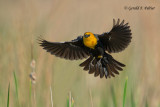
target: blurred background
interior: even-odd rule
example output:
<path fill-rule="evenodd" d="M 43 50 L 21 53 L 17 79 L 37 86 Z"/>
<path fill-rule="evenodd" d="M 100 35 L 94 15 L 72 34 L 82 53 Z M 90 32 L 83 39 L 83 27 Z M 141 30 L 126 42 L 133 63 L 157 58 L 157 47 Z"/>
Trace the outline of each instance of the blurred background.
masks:
<path fill-rule="evenodd" d="M 53 107 L 66 107 L 67 103 L 67 99 L 70 91 L 74 100 L 75 107 L 122 107 L 123 99 L 123 92 L 126 79 L 128 77 L 128 82 L 126 94 L 126 107 L 160 107 L 160 70 L 159 72 L 160 66 L 160 41 L 160 1 L 156 0 L 120 0 L 122 1 L 115 0 L 111 1 L 105 0 L 30 0 L 0 0 L 0 106 L 3 107 L 7 105 L 8 86 L 10 82 L 10 107 L 52 107 L 51 98 L 51 93 L 50 88 L 52 91 Z M 82 35 L 87 31 L 99 34 L 109 31 L 112 27 L 113 23 L 113 18 L 118 19 L 118 18 L 123 19 L 131 25 L 132 35 L 132 41 L 126 50 L 122 52 L 111 54 L 115 59 L 127 65 L 121 73 L 114 78 L 106 79 L 105 78 L 101 79 L 97 76 L 95 79 L 94 75 L 90 75 L 78 65 L 84 60 L 74 61 L 64 60 L 51 55 L 43 50 L 37 43 L 37 38 L 41 35 L 44 39 L 57 42 L 62 41 L 69 41 L 76 38 L 77 36 Z M 129 10 L 128 7 L 134 7 L 137 6 L 143 6 L 141 7 L 149 6 L 156 7 L 152 10 Z M 37 79 L 32 82 L 37 82 L 32 84 L 29 76 L 33 70 L 35 69 L 34 75 L 31 76 Z M 35 60 L 35 65 L 30 66 L 31 62 L 34 64 L 33 60 Z M 16 97 L 18 94 L 18 102 Z"/>

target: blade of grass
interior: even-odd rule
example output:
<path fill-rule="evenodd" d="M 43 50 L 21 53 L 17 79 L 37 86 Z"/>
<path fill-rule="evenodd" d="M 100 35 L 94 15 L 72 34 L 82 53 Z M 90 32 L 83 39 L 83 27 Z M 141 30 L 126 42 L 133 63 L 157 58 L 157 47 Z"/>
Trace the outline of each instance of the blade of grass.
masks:
<path fill-rule="evenodd" d="M 72 100 L 71 107 L 74 107 L 74 100 L 72 96 Z"/>
<path fill-rule="evenodd" d="M 146 99 L 145 107 L 150 107 L 148 105 L 148 101 Z"/>
<path fill-rule="evenodd" d="M 7 103 L 7 107 L 9 107 L 9 102 L 10 90 L 10 84 L 9 82 L 8 89 L 8 94 Z"/>
<path fill-rule="evenodd" d="M 123 107 L 125 107 L 125 101 L 127 88 L 128 77 L 127 76 L 125 83 L 123 96 Z"/>
<path fill-rule="evenodd" d="M 69 107 L 69 95 L 67 98 L 67 107 Z"/>
<path fill-rule="evenodd" d="M 131 107 L 135 107 L 135 103 L 134 98 L 133 91 L 131 91 Z"/>
<path fill-rule="evenodd" d="M 32 104 L 32 81 L 30 79 L 29 86 L 29 102 L 30 100 L 29 104 L 30 106 L 34 106 Z"/>
<path fill-rule="evenodd" d="M 71 101 L 71 90 L 69 93 L 69 107 L 71 107 L 72 102 Z"/>
<path fill-rule="evenodd" d="M 18 85 L 16 76 L 15 71 L 13 72 L 15 84 L 16 91 L 16 95 L 18 101 Z"/>
<path fill-rule="evenodd" d="M 51 107 L 53 107 L 53 100 L 52 91 L 52 87 L 50 85 L 50 89 L 51 99 Z"/>
<path fill-rule="evenodd" d="M 70 90 L 69 95 L 67 98 L 67 107 L 74 107 L 74 100 L 72 96 L 71 97 L 71 92 Z"/>
<path fill-rule="evenodd" d="M 111 86 L 111 91 L 113 103 L 114 107 L 117 107 L 117 103 L 115 94 L 113 86 Z"/>
<path fill-rule="evenodd" d="M 30 99 L 31 101 L 32 93 L 32 83 L 30 79 L 30 83 L 29 92 Z"/>

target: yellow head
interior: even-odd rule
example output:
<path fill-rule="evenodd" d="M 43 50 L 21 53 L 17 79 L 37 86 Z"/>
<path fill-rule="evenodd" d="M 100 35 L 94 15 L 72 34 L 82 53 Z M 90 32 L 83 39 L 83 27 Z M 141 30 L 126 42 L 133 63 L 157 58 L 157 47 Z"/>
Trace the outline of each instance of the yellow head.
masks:
<path fill-rule="evenodd" d="M 85 46 L 90 48 L 93 49 L 94 49 L 97 44 L 97 39 L 94 34 L 90 32 L 86 32 L 83 37 L 83 42 Z"/>

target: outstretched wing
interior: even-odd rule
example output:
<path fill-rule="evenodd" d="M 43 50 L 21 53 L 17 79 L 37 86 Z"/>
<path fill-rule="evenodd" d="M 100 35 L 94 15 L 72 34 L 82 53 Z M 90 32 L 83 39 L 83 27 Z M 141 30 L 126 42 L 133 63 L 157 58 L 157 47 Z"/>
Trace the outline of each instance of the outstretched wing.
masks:
<path fill-rule="evenodd" d="M 120 24 L 120 22 L 119 18 L 117 22 L 115 22 L 114 18 L 113 20 L 113 26 L 110 32 L 107 32 L 100 35 L 98 35 L 99 39 L 103 45 L 105 49 L 106 50 L 110 53 L 112 53 L 119 52 L 123 50 L 128 46 L 131 41 L 131 33 L 130 26 L 128 26 L 128 23 L 124 24 L 124 19 Z"/>
<path fill-rule="evenodd" d="M 43 39 L 38 40 L 40 41 L 39 45 L 40 44 L 41 47 L 42 45 L 43 49 L 44 49 L 48 52 L 52 53 L 51 54 L 56 56 L 59 57 L 71 60 L 76 60 L 80 59 L 87 58 L 89 54 L 88 52 L 83 45 L 82 37 L 80 35 L 78 38 L 69 42 L 50 42 Z"/>

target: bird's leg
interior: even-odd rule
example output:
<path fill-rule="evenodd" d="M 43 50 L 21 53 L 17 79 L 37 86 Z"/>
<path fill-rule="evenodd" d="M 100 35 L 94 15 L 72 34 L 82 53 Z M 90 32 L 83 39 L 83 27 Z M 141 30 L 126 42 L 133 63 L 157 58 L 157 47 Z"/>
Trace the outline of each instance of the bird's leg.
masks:
<path fill-rule="evenodd" d="M 99 60 L 100 59 L 104 57 L 101 55 L 98 56 Z"/>

